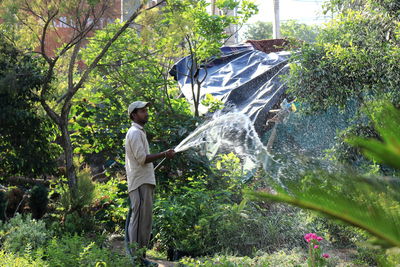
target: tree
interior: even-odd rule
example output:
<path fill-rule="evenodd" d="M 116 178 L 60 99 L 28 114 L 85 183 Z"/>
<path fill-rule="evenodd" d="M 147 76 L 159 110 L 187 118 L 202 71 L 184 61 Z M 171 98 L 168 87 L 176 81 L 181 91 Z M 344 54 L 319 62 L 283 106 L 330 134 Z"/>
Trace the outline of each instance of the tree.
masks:
<path fill-rule="evenodd" d="M 179 92 L 175 82 L 168 75 L 169 68 L 176 59 L 168 56 L 168 48 L 162 45 L 167 37 L 157 38 L 150 37 L 148 32 L 142 31 L 140 35 L 135 28 L 128 28 L 110 48 L 109 53 L 104 56 L 84 88 L 74 101 L 74 106 L 71 112 L 72 116 L 71 128 L 74 132 L 71 137 L 74 142 L 74 151 L 88 157 L 92 155 L 108 159 L 123 159 L 124 152 L 123 141 L 129 124 L 129 119 L 126 113 L 126 108 L 135 98 L 151 102 L 150 114 L 152 123 L 147 125 L 146 128 L 152 151 L 166 150 L 170 145 L 177 145 L 189 127 L 192 127 L 194 122 L 190 113 L 189 104 L 184 98 L 179 98 Z M 92 41 L 82 52 L 82 58 L 86 61 L 101 50 L 108 38 L 106 37 L 119 29 L 119 23 L 108 25 L 105 29 L 97 31 Z M 151 9 L 150 14 L 159 17 Z"/>
<path fill-rule="evenodd" d="M 250 40 L 254 40 L 271 39 L 272 37 L 272 23 L 270 22 L 266 22 L 258 21 L 253 24 L 249 25 L 247 30 L 244 35 L 245 38 Z"/>
<path fill-rule="evenodd" d="M 200 92 L 202 83 L 207 75 L 207 66 L 213 58 L 220 54 L 220 48 L 229 37 L 225 30 L 232 24 L 240 26 L 251 17 L 250 16 L 257 12 L 257 8 L 253 2 L 245 0 L 240 1 L 224 0 L 217 1 L 215 4 L 219 11 L 219 15 L 215 15 L 209 14 L 207 9 L 210 4 L 203 0 L 170 0 L 164 11 L 165 16 L 163 23 L 174 25 L 175 29 L 171 32 L 171 38 L 183 43 L 189 54 L 190 58 L 187 65 L 188 72 L 188 76 L 191 82 L 191 86 L 192 98 L 196 117 L 199 117 Z M 204 67 L 206 74 L 201 78 L 199 72 Z M 232 10 L 236 10 L 236 15 L 229 15 Z"/>
<path fill-rule="evenodd" d="M 300 23 L 295 20 L 289 20 L 283 23 L 282 22 L 280 29 L 282 38 L 292 38 L 300 40 L 307 42 L 314 42 L 319 32 L 319 26 L 315 25 L 309 25 L 302 23 Z M 253 24 L 249 25 L 247 30 L 244 35 L 246 39 L 257 40 L 268 39 L 272 39 L 272 22 L 267 22 L 258 21 Z"/>
<path fill-rule="evenodd" d="M 46 61 L 46 68 L 42 85 L 37 96 L 46 113 L 58 127 L 61 133 L 68 181 L 69 186 L 73 193 L 76 189 L 76 173 L 73 163 L 73 148 L 71 142 L 69 124 L 69 117 L 73 98 L 80 89 L 84 87 L 89 76 L 112 45 L 131 24 L 144 9 L 144 3 L 141 3 L 137 10 L 128 18 L 114 34 L 110 36 L 100 52 L 89 62 L 85 62 L 85 66 L 77 72 L 77 64 L 81 49 L 86 43 L 92 31 L 101 25 L 112 6 L 113 1 L 107 0 L 91 0 L 83 1 L 79 0 L 67 1 L 56 0 L 50 2 L 41 0 L 33 1 L 4 1 L 0 4 L 5 13 L 5 24 L 10 27 L 15 24 L 13 35 L 26 30 L 34 39 L 30 47 L 39 49 L 30 51 L 38 53 Z M 47 46 L 50 36 L 60 36 L 55 40 L 59 45 L 59 49 L 50 52 Z M 61 24 L 70 29 L 69 34 L 61 35 L 56 25 Z M 66 75 L 67 79 L 62 80 L 62 75 Z M 13 39 L 17 43 L 21 40 Z M 64 19 L 67 13 L 68 19 Z M 11 33 L 10 38 L 14 37 Z"/>
<path fill-rule="evenodd" d="M 294 57 L 289 78 L 289 86 L 300 102 L 306 103 L 309 110 L 314 111 L 325 110 L 332 106 L 346 106 L 351 99 L 357 100 L 360 105 L 367 100 L 376 99 L 387 99 L 397 106 L 400 102 L 400 93 L 397 86 L 400 80 L 398 62 L 400 55 L 398 47 L 399 37 L 395 34 L 399 29 L 397 17 L 387 12 L 387 9 L 373 1 L 369 1 L 370 5 L 361 6 L 362 10 L 347 9 L 341 13 L 322 30 L 315 44 L 305 45 L 298 56 Z"/>
<path fill-rule="evenodd" d="M 324 28 L 320 32 L 315 43 L 311 44 L 306 44 L 300 49 L 300 53 L 293 56 L 288 77 L 288 86 L 293 95 L 297 96 L 297 101 L 303 104 L 302 110 L 312 113 L 317 113 L 336 106 L 344 110 L 351 109 L 356 111 L 351 125 L 342 135 L 335 150 L 342 161 L 353 162 L 360 160 L 360 154 L 342 141 L 346 136 L 354 134 L 369 137 L 378 135 L 371 126 L 370 120 L 365 116 L 360 108 L 371 100 L 380 100 L 385 99 L 400 108 L 400 93 L 398 86 L 400 79 L 398 62 L 400 58 L 399 41 L 399 36 L 395 34 L 399 29 L 399 21 L 394 8 L 396 1 L 363 1 L 363 3 L 352 8 L 338 9 L 336 17 Z M 353 3 L 352 1 L 340 1 L 340 4 Z M 338 1 L 330 1 L 333 6 Z"/>
<path fill-rule="evenodd" d="M 35 94 L 42 85 L 43 73 L 41 68 L 42 62 L 28 54 L 24 54 L 16 49 L 3 35 L 0 35 L 0 134 L 0 168 L 2 176 L 19 175 L 25 175 L 31 177 L 36 177 L 45 174 L 49 174 L 53 172 L 55 168 L 55 159 L 59 152 L 56 145 L 51 143 L 55 138 L 54 125 L 47 119 L 40 115 L 38 111 L 38 99 Z"/>
<path fill-rule="evenodd" d="M 300 23 L 295 20 L 289 20 L 283 23 L 282 22 L 281 31 L 281 35 L 286 38 L 293 38 L 299 40 L 301 40 L 307 42 L 315 42 L 316 39 L 319 33 L 320 27 L 316 25 L 309 25 L 302 23 Z"/>

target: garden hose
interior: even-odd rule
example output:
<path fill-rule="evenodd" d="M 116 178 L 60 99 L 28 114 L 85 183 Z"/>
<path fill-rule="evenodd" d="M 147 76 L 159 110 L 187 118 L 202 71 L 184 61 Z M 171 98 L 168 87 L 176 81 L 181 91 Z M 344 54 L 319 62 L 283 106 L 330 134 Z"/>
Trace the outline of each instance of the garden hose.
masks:
<path fill-rule="evenodd" d="M 158 165 L 154 168 L 154 171 L 157 170 L 158 167 L 164 162 L 166 158 L 164 158 L 158 163 L 160 164 L 156 164 Z"/>

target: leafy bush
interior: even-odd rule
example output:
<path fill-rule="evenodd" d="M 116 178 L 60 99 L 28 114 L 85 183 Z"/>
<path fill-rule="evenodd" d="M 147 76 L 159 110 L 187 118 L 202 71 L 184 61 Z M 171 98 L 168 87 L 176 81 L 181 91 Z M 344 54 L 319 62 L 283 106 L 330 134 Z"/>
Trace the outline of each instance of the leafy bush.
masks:
<path fill-rule="evenodd" d="M 248 257 L 243 257 L 224 255 L 216 255 L 211 258 L 202 258 L 196 259 L 188 258 L 184 258 L 180 261 L 178 266 L 186 266 L 190 267 L 201 266 L 209 267 L 216 266 L 233 267 L 240 266 L 244 267 L 251 266 L 279 266 L 283 267 L 296 266 L 307 266 L 304 259 L 305 255 L 303 252 L 297 249 L 290 251 L 283 251 L 285 250 L 278 251 L 272 254 L 258 252 L 256 256 L 252 258 Z"/>
<path fill-rule="evenodd" d="M 109 267 L 113 266 L 118 267 L 125 266 L 129 266 L 132 264 L 130 259 L 126 256 L 119 255 L 106 248 L 102 248 L 94 242 L 77 235 L 70 236 L 69 234 L 60 238 L 53 237 L 49 242 L 47 246 L 44 250 L 44 255 L 46 258 L 49 266 L 67 267 L 74 266 L 96 266 L 97 263 L 102 264 Z"/>
<path fill-rule="evenodd" d="M 110 231 L 117 231 L 124 228 L 125 220 L 129 209 L 127 187 L 127 183 L 123 176 L 117 176 L 117 178 L 112 178 L 106 183 L 95 183 L 95 194 L 92 209 L 97 223 L 101 224 L 105 228 Z"/>
<path fill-rule="evenodd" d="M 306 222 L 303 215 L 296 209 L 289 208 L 283 205 L 271 205 L 267 209 L 254 205 L 249 205 L 242 199 L 241 192 L 243 185 L 239 181 L 240 173 L 237 168 L 239 162 L 235 160 L 234 155 L 229 154 L 220 156 L 214 167 L 215 175 L 205 177 L 187 178 L 187 184 L 175 189 L 167 197 L 159 196 L 156 200 L 154 210 L 155 241 L 158 246 L 167 251 L 170 259 L 175 259 L 187 255 L 193 256 L 204 255 L 217 252 L 227 251 L 244 255 L 251 255 L 255 248 L 273 251 L 287 246 L 300 245 Z"/>
<path fill-rule="evenodd" d="M 52 225 L 57 232 L 62 233 L 66 231 L 70 233 L 94 232 L 107 230 L 111 232 L 119 231 L 124 228 L 124 224 L 129 207 L 127 203 L 128 198 L 126 180 L 124 177 L 118 174 L 116 178 L 111 178 L 105 183 L 92 181 L 89 168 L 84 168 L 78 172 L 77 180 L 78 184 L 75 198 L 67 185 L 65 178 L 58 181 L 53 181 L 51 185 L 51 196 L 56 199 L 51 205 L 55 205 L 56 213 L 52 213 Z"/>
<path fill-rule="evenodd" d="M 360 229 L 335 221 L 329 219 L 325 217 L 319 216 L 318 214 L 314 214 L 310 213 L 309 218 L 309 228 L 313 228 L 313 231 L 321 233 L 333 246 L 342 248 L 347 247 L 356 247 L 357 243 L 366 241 L 368 236 L 365 232 Z"/>
<path fill-rule="evenodd" d="M 33 219 L 28 214 L 25 218 L 22 214 L 18 214 L 6 223 L 0 225 L 0 239 L 3 247 L 7 252 L 22 253 L 28 248 L 35 249 L 45 245 L 51 235 L 51 233 L 47 230 L 44 222 Z"/>
<path fill-rule="evenodd" d="M 7 196 L 6 191 L 2 190 L 0 190 L 0 221 L 4 221 L 6 218 L 6 214 L 7 200 Z"/>
<path fill-rule="evenodd" d="M 81 170 L 77 172 L 77 188 L 76 192 L 71 191 L 69 187 L 63 187 L 62 189 L 60 203 L 62 204 L 62 208 L 66 211 L 80 211 L 84 208 L 89 207 L 93 200 L 95 187 L 91 179 L 91 175 L 89 167 L 85 167 Z"/>
<path fill-rule="evenodd" d="M 51 186 L 52 190 L 52 195 L 59 196 L 59 199 L 55 200 L 56 209 L 60 214 L 54 214 L 53 217 L 62 217 L 56 219 L 61 221 L 61 226 L 58 222 L 53 225 L 57 231 L 63 232 L 66 231 L 72 233 L 80 233 L 84 231 L 90 231 L 94 229 L 94 219 L 93 214 L 90 213 L 90 209 L 94 198 L 95 186 L 91 179 L 90 168 L 85 167 L 77 172 L 77 186 L 76 191 L 72 191 L 67 184 L 65 179 L 62 178 L 57 181 L 54 181 Z"/>
<path fill-rule="evenodd" d="M 2 30 L 0 37 L 0 134 L 0 171 L 4 176 L 8 176 L 17 174 L 32 177 L 37 177 L 45 174 L 54 173 L 56 165 L 56 159 L 60 152 L 58 145 L 52 142 L 56 138 L 57 130 L 50 121 L 39 114 L 37 107 L 39 101 L 38 92 L 43 84 L 44 74 L 41 69 L 42 62 L 36 57 L 29 53 L 24 53 L 20 51 L 15 47 L 15 43 L 9 41 Z"/>
<path fill-rule="evenodd" d="M 0 250 L 0 262 L 2 266 L 23 267 L 48 267 L 49 265 L 43 260 L 39 258 L 33 258 L 28 255 L 19 255 L 7 252 L 3 251 L 5 250 Z"/>
<path fill-rule="evenodd" d="M 41 185 L 35 185 L 31 190 L 29 201 L 29 206 L 32 212 L 32 216 L 34 219 L 38 219 L 42 217 L 46 211 L 47 210 L 48 198 L 48 190 L 45 186 Z"/>

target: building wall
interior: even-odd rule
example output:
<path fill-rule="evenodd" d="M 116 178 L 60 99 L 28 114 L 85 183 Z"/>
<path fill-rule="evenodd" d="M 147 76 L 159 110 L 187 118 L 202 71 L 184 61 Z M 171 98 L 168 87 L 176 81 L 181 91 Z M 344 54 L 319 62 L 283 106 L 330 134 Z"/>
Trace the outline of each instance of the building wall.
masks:
<path fill-rule="evenodd" d="M 71 40 L 77 33 L 75 27 L 77 22 L 72 19 L 72 17 L 67 14 L 62 14 L 53 20 L 53 24 L 45 38 L 45 52 L 49 57 L 54 56 L 56 50 L 61 47 L 62 44 Z M 110 1 L 110 5 L 106 10 L 104 14 L 94 28 L 94 30 L 100 29 L 105 27 L 108 23 L 112 23 L 117 19 L 121 19 L 121 0 L 113 0 L 115 1 Z M 93 18 L 89 18 L 88 23 L 93 22 Z M 88 34 L 89 37 L 93 35 L 93 31 Z M 86 40 L 83 45 L 88 42 Z"/>

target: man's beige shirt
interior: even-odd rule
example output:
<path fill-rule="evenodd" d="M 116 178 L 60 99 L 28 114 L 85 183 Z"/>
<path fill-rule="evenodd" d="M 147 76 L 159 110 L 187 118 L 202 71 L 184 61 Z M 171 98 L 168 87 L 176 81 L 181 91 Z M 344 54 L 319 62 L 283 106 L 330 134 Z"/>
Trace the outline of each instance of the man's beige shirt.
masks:
<path fill-rule="evenodd" d="M 152 163 L 145 163 L 146 157 L 149 153 L 149 145 L 146 136 L 145 132 L 142 126 L 138 124 L 133 122 L 131 126 L 126 135 L 125 144 L 125 164 L 127 176 L 128 186 L 128 193 L 136 189 L 143 184 L 151 184 L 156 185 L 154 170 Z"/>

